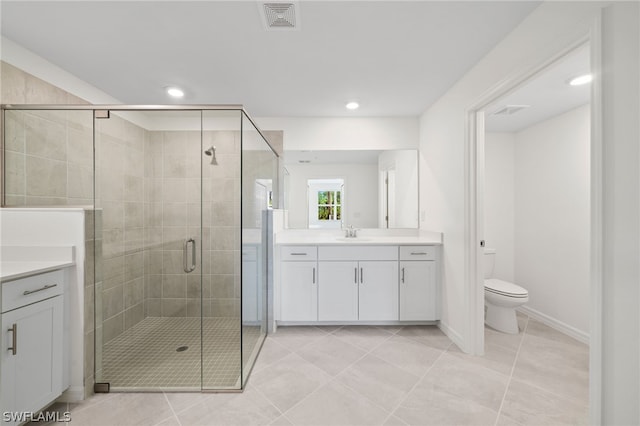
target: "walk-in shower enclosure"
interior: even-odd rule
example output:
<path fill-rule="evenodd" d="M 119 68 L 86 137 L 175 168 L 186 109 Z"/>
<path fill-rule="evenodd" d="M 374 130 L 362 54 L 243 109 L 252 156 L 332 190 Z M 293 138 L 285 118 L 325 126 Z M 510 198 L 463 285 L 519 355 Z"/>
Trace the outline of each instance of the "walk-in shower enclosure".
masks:
<path fill-rule="evenodd" d="M 3 106 L 3 206 L 83 206 L 94 226 L 86 234 L 91 247 L 85 267 L 85 374 L 99 384 L 109 384 L 111 390 L 242 390 L 266 333 L 266 291 L 267 249 L 266 212 L 277 198 L 277 155 L 241 106 L 10 106 Z"/>

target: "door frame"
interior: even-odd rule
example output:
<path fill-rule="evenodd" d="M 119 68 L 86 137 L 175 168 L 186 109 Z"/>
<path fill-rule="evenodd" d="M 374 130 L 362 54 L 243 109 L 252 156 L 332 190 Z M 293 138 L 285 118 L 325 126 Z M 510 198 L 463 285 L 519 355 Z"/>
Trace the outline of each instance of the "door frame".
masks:
<path fill-rule="evenodd" d="M 591 260 L 589 354 L 589 410 L 591 423 L 599 425 L 602 413 L 602 355 L 603 287 L 603 212 L 602 85 L 602 15 L 600 11 L 588 32 L 577 36 L 569 45 L 558 45 L 555 53 L 539 64 L 526 70 L 513 73 L 483 94 L 465 110 L 465 281 L 467 285 L 466 300 L 469 311 L 465 344 L 466 352 L 477 355 L 484 354 L 484 317 L 483 254 L 480 243 L 484 238 L 484 111 L 489 105 L 515 90 L 579 47 L 589 44 L 590 50 L 591 71 L 594 77 L 591 84 L 590 199 L 590 256 Z"/>

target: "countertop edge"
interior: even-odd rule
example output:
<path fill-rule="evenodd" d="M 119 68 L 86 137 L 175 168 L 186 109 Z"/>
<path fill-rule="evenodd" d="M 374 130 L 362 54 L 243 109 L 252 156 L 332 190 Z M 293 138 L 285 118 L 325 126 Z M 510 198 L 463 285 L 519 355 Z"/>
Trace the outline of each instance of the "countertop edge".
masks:
<path fill-rule="evenodd" d="M 73 266 L 75 265 L 75 261 L 61 261 L 39 262 L 22 262 L 17 261 L 13 262 L 3 262 L 2 266 L 3 274 L 7 263 L 13 264 L 10 266 L 17 266 L 14 264 L 20 264 L 21 267 L 14 272 L 11 272 L 6 275 L 0 276 L 0 283 L 4 284 L 4 283 L 27 277 L 57 270 Z"/>

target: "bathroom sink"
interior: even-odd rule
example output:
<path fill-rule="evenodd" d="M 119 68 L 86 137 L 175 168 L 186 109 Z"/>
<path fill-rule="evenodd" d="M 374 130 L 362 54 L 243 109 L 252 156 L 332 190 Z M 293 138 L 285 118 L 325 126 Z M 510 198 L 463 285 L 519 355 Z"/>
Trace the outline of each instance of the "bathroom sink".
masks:
<path fill-rule="evenodd" d="M 346 237 L 342 237 L 340 238 L 336 238 L 337 241 L 346 242 L 351 242 L 355 243 L 360 242 L 365 242 L 370 241 L 372 240 L 368 238 L 354 237 L 349 237 L 351 238 Z"/>

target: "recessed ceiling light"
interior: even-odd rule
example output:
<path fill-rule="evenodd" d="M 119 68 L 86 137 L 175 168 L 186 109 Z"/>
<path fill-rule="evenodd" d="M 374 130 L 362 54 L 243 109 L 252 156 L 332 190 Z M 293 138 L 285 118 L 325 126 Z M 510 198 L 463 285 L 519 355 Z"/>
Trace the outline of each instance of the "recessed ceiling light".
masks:
<path fill-rule="evenodd" d="M 591 82 L 592 80 L 592 75 L 590 74 L 586 74 L 571 79 L 568 84 L 572 86 L 577 86 L 586 84 Z"/>
<path fill-rule="evenodd" d="M 356 102 L 350 102 L 346 104 L 346 108 L 351 110 L 355 110 L 355 109 L 359 108 L 359 104 Z"/>
<path fill-rule="evenodd" d="M 175 87 L 167 87 L 166 90 L 167 94 L 171 96 L 176 98 L 180 98 L 184 96 L 184 91 L 179 88 Z"/>

